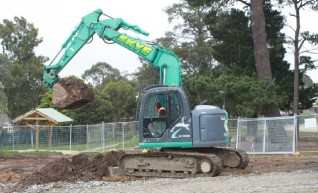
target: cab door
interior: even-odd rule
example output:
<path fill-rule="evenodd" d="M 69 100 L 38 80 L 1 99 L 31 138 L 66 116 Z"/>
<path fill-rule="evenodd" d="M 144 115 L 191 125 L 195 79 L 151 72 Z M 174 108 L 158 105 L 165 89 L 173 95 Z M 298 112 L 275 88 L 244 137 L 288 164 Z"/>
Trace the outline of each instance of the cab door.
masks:
<path fill-rule="evenodd" d="M 184 95 L 184 92 L 180 88 L 162 87 L 160 89 L 158 88 L 148 91 L 145 95 L 141 107 L 139 120 L 140 132 L 140 147 L 148 148 L 155 147 L 190 147 L 192 144 L 192 138 L 190 122 L 190 117 L 188 109 L 188 104 Z M 165 110 L 165 112 L 161 114 L 157 112 L 157 105 L 159 102 Z"/>
<path fill-rule="evenodd" d="M 142 124 L 143 132 L 142 134 L 144 138 L 158 138 L 162 137 L 167 128 L 168 123 L 167 114 L 167 95 L 164 93 L 156 93 L 148 96 L 145 100 L 145 102 L 142 115 L 140 116 L 143 116 L 143 122 Z M 160 105 L 160 110 L 159 112 L 158 105 L 159 103 Z"/>

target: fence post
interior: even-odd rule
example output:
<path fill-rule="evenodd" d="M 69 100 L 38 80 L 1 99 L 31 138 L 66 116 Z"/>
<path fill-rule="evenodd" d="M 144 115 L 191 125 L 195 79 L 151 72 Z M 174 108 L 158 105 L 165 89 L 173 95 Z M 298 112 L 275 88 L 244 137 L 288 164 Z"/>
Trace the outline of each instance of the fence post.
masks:
<path fill-rule="evenodd" d="M 12 137 L 12 148 L 13 148 L 13 150 L 15 150 L 15 146 L 14 146 L 14 130 L 13 127 L 10 127 L 10 125 L 9 124 L 7 124 L 8 132 L 10 129 L 12 132 L 11 132 L 11 137 Z M 12 129 L 11 129 L 12 128 Z"/>
<path fill-rule="evenodd" d="M 266 145 L 266 132 L 267 124 L 267 120 L 265 117 L 264 126 L 263 141 L 263 153 L 265 153 Z"/>
<path fill-rule="evenodd" d="M 122 150 L 125 150 L 125 144 L 124 146 L 125 140 L 125 133 L 124 132 L 125 122 L 123 122 L 122 125 L 122 142 L 123 146 L 122 144 Z"/>
<path fill-rule="evenodd" d="M 33 149 L 33 133 L 34 127 L 32 125 L 31 130 L 31 149 Z"/>
<path fill-rule="evenodd" d="M 72 148 L 72 123 L 70 126 L 70 143 L 69 141 L 70 147 L 69 149 L 71 152 Z"/>
<path fill-rule="evenodd" d="M 238 117 L 237 122 L 237 128 L 236 126 L 237 131 L 236 134 L 237 132 L 236 137 L 236 149 L 239 149 L 239 143 L 240 129 L 239 124 L 240 126 L 240 117 Z"/>
<path fill-rule="evenodd" d="M 297 129 L 298 122 L 297 115 L 298 114 L 294 113 L 294 125 L 293 140 L 293 148 L 292 146 L 293 150 L 293 153 L 295 153 L 297 142 L 297 137 L 295 136 L 298 136 Z M 297 149 L 298 151 L 298 148 Z"/>
<path fill-rule="evenodd" d="M 87 123 L 86 130 L 86 142 L 87 140 L 86 144 L 86 148 L 88 151 L 89 147 L 89 132 L 88 125 Z"/>
<path fill-rule="evenodd" d="M 116 141 L 115 138 L 115 123 L 112 123 L 112 127 L 113 141 L 113 145 L 114 145 Z"/>
<path fill-rule="evenodd" d="M 101 131 L 101 135 L 102 145 L 103 149 L 102 147 L 103 151 L 104 153 L 105 151 L 105 143 L 104 145 L 105 141 L 104 130 L 105 132 L 104 126 L 104 122 L 102 122 Z"/>

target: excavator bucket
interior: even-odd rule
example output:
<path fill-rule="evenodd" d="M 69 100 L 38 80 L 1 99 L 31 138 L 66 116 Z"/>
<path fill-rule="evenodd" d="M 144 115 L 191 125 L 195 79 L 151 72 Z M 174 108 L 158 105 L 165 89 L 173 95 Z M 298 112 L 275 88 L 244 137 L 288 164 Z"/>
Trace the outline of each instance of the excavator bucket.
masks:
<path fill-rule="evenodd" d="M 92 89 L 81 80 L 73 77 L 67 77 L 69 78 L 64 78 L 60 79 L 56 84 L 55 83 L 52 89 L 53 90 L 52 95 L 52 102 L 54 106 L 58 109 L 71 109 L 78 108 L 93 100 L 94 98 L 94 93 Z"/>

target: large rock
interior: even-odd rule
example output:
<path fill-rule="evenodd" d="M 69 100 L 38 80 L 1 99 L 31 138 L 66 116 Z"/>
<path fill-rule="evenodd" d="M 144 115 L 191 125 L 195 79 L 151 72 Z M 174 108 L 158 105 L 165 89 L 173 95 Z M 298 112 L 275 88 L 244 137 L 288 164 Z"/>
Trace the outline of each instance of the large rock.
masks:
<path fill-rule="evenodd" d="M 93 88 L 88 87 L 82 80 L 72 77 L 67 77 L 69 78 L 64 78 L 60 79 L 56 84 L 55 83 L 52 89 L 53 90 L 52 97 L 52 102 L 55 107 L 59 109 L 68 109 L 77 108 L 82 106 L 87 103 L 92 101 L 94 98 L 94 93 L 92 89 Z"/>

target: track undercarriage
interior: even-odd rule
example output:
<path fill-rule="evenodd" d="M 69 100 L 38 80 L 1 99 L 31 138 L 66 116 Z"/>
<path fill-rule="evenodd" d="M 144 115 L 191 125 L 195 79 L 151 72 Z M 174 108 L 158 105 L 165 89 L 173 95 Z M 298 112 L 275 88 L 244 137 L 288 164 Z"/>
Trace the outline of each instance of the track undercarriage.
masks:
<path fill-rule="evenodd" d="M 248 166 L 248 155 L 243 151 L 233 149 L 213 148 L 199 148 L 197 149 L 163 149 L 159 151 L 154 151 L 146 153 L 134 153 L 124 154 L 119 161 L 119 165 L 126 175 L 144 177 L 156 177 L 177 178 L 200 177 L 209 177 L 218 176 L 222 171 L 223 167 L 227 167 L 244 169 Z"/>

